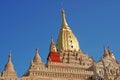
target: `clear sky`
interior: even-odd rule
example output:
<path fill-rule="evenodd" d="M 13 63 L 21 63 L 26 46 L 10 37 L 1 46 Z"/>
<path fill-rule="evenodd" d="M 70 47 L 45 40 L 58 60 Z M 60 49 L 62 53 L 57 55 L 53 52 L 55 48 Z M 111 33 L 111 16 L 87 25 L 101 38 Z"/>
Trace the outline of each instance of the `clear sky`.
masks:
<path fill-rule="evenodd" d="M 93 56 L 96 61 L 100 60 L 103 54 L 103 50 L 104 46 L 109 46 L 111 50 L 114 54 L 117 60 L 120 61 L 120 0 L 0 0 L 0 72 L 3 71 L 4 67 L 7 62 L 8 58 L 8 55 L 11 49 L 12 55 L 12 61 L 14 65 L 14 67 L 19 77 L 23 75 L 27 70 L 29 68 L 30 62 L 33 58 L 35 54 L 35 49 L 37 48 L 39 49 L 39 53 L 41 57 L 43 62 L 45 63 L 49 50 L 49 45 L 51 40 L 51 36 L 53 36 L 55 42 L 56 42 L 59 32 L 61 24 L 61 9 L 64 8 L 66 15 L 67 22 L 79 41 L 80 47 L 82 51 L 88 53 L 89 56 Z"/>

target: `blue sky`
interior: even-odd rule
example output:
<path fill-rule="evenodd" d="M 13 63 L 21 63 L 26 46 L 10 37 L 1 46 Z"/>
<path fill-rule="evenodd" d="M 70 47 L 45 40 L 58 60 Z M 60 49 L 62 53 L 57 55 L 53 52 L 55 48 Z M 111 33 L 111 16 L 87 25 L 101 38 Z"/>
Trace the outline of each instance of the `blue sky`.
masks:
<path fill-rule="evenodd" d="M 59 32 L 61 24 L 61 10 L 63 7 L 66 13 L 66 18 L 69 25 L 72 30 L 78 39 L 79 41 L 80 47 L 82 51 L 88 53 L 89 56 L 93 56 L 96 61 L 100 60 L 103 54 L 103 50 L 104 46 L 109 46 L 111 50 L 114 54 L 116 58 L 119 62 L 120 60 L 120 1 L 118 0 L 7 0 L 1 0 L 0 3 L 0 71 L 2 72 L 6 63 L 8 59 L 8 55 L 11 49 L 12 55 L 12 61 L 14 65 L 14 67 L 19 77 L 23 75 L 27 70 L 29 68 L 30 62 L 33 58 L 35 54 L 35 49 L 37 48 L 39 49 L 39 53 L 44 63 L 46 62 L 46 58 L 48 54 L 49 50 L 49 45 L 51 40 L 51 36 L 53 36 L 55 42 L 56 42 Z"/>

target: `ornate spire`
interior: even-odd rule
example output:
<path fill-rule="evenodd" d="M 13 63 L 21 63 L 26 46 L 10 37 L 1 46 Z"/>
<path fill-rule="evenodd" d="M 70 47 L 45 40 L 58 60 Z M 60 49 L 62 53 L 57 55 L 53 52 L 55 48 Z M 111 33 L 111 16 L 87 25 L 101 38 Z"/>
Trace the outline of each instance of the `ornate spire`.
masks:
<path fill-rule="evenodd" d="M 49 47 L 49 52 L 57 52 L 57 50 L 53 40 L 53 37 L 51 40 L 50 49 Z"/>
<path fill-rule="evenodd" d="M 3 73 L 2 71 L 2 76 L 13 77 L 11 76 L 17 77 L 16 74 L 16 72 L 15 72 L 13 64 L 11 60 L 11 51 L 10 54 L 8 56 L 8 60 L 7 65 L 6 63 Z"/>
<path fill-rule="evenodd" d="M 114 55 L 111 51 L 108 45 L 108 52 L 109 56 L 115 60 L 116 60 Z"/>
<path fill-rule="evenodd" d="M 8 61 L 6 65 L 5 66 L 4 70 L 7 71 L 13 71 L 14 73 L 14 70 L 15 72 L 14 67 L 11 60 L 11 52 L 8 56 Z"/>
<path fill-rule="evenodd" d="M 112 54 L 112 53 L 108 45 L 108 53 L 111 58 Z"/>
<path fill-rule="evenodd" d="M 62 10 L 62 26 L 64 27 L 68 27 L 68 26 L 65 16 L 65 12 L 63 8 Z"/>
<path fill-rule="evenodd" d="M 35 57 L 34 56 L 33 62 L 42 62 L 38 52 L 38 48 L 36 48 L 36 52 Z"/>
<path fill-rule="evenodd" d="M 62 24 L 60 32 L 58 37 L 57 44 L 57 48 L 59 53 L 61 50 L 65 50 L 74 51 L 74 50 L 79 51 L 80 50 L 78 41 L 76 37 L 73 33 L 71 29 L 69 27 L 66 21 L 65 17 L 65 13 L 63 9 L 62 10 Z"/>
<path fill-rule="evenodd" d="M 11 56 L 12 58 L 11 52 L 8 56 L 8 61 L 11 61 Z"/>
<path fill-rule="evenodd" d="M 52 37 L 51 36 L 51 41 L 49 49 L 49 54 L 47 60 L 47 64 L 50 62 L 60 62 L 60 57 L 59 53 L 58 53 L 55 45 Z"/>
<path fill-rule="evenodd" d="M 107 49 L 106 48 L 105 46 L 104 49 L 104 57 L 109 56 L 108 53 Z"/>

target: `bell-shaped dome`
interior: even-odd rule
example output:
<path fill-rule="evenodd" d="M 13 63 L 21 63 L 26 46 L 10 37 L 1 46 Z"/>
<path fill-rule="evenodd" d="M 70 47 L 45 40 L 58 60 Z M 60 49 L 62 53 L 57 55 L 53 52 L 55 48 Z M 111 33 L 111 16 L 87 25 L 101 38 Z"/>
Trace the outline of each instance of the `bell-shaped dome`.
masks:
<path fill-rule="evenodd" d="M 76 37 L 73 33 L 69 26 L 68 26 L 67 22 L 65 18 L 65 13 L 63 9 L 62 10 L 62 23 L 60 31 L 57 42 L 57 47 L 58 51 L 64 50 L 68 50 L 75 51 L 73 50 L 79 51 L 80 50 L 78 41 Z"/>

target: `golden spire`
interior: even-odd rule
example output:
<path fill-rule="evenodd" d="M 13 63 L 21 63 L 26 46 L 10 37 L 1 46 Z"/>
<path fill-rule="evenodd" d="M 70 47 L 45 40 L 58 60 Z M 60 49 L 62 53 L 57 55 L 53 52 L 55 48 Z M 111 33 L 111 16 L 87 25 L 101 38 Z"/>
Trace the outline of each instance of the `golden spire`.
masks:
<path fill-rule="evenodd" d="M 63 8 L 62 10 L 62 25 L 63 27 L 67 27 L 68 26 L 65 16 L 65 12 Z"/>
<path fill-rule="evenodd" d="M 34 56 L 33 62 L 42 62 L 38 52 L 38 48 L 36 48 L 36 52 L 35 57 Z"/>
<path fill-rule="evenodd" d="M 57 50 L 53 40 L 53 37 L 51 40 L 50 49 L 49 47 L 49 52 L 57 52 Z"/>
<path fill-rule="evenodd" d="M 60 32 L 58 38 L 57 43 L 57 47 L 58 51 L 64 50 L 68 50 L 75 51 L 73 50 L 79 51 L 80 50 L 78 41 L 76 37 L 73 33 L 69 26 L 68 25 L 65 18 L 65 13 L 63 9 L 62 10 L 62 24 Z"/>

